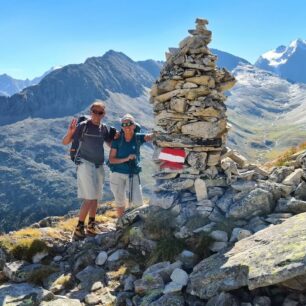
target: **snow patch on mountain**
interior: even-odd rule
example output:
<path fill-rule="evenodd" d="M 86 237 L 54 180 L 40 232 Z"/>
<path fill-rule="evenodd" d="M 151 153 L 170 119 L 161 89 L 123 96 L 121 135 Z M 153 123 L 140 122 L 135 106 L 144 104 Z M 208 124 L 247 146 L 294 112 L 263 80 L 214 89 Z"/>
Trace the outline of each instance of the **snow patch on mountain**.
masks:
<path fill-rule="evenodd" d="M 277 48 L 273 50 L 271 50 L 263 54 L 261 57 L 269 62 L 268 65 L 272 66 L 276 66 L 275 67 L 279 65 L 284 64 L 287 62 L 288 58 L 293 55 L 297 48 L 302 48 L 306 50 L 306 41 L 301 39 L 297 39 L 297 40 L 292 41 L 288 47 L 282 45 Z"/>
<path fill-rule="evenodd" d="M 268 71 L 271 71 L 288 80 L 291 82 L 295 83 L 297 82 L 306 83 L 306 40 L 296 39 L 287 46 L 282 45 L 275 49 L 267 52 L 260 56 L 258 60 L 256 61 L 255 66 Z"/>

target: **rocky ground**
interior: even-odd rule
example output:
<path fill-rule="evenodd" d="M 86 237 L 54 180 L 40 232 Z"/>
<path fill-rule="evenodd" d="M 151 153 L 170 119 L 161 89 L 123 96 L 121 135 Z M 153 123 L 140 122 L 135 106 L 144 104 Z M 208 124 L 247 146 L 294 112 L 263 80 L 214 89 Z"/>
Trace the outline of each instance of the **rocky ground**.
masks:
<path fill-rule="evenodd" d="M 270 172 L 260 171 L 242 160 L 234 162 L 237 170 L 229 187 L 221 180 L 218 186 L 208 187 L 208 199 L 198 203 L 193 194 L 186 192 L 174 201 L 163 201 L 160 206 L 145 206 L 128 212 L 118 221 L 111 207 L 106 205 L 101 208 L 98 219 L 101 233 L 94 238 L 89 237 L 82 241 L 71 241 L 71 232 L 76 221 L 72 219 L 73 213 L 63 218 L 55 217 L 46 218 L 30 227 L 0 237 L 0 305 L 7 305 L 159 305 L 238 305 L 249 306 L 284 305 L 306 305 L 306 213 L 306 193 L 305 178 L 306 152 L 299 152 L 293 156 L 288 166 L 273 168 Z"/>

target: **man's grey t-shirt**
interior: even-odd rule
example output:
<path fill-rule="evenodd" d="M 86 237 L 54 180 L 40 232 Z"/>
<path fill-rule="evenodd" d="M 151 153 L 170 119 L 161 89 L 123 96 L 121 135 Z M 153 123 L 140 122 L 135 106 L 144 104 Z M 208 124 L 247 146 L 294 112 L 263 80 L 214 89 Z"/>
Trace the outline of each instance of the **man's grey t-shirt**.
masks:
<path fill-rule="evenodd" d="M 103 148 L 104 141 L 109 142 L 111 141 L 109 133 L 109 129 L 104 124 L 100 124 L 100 126 L 93 124 L 89 119 L 88 121 L 84 121 L 79 124 L 74 135 L 74 141 L 79 142 L 81 137 L 81 144 L 77 156 L 95 164 L 96 165 L 102 165 L 104 162 L 104 146 Z M 83 138 L 82 136 L 83 132 Z"/>

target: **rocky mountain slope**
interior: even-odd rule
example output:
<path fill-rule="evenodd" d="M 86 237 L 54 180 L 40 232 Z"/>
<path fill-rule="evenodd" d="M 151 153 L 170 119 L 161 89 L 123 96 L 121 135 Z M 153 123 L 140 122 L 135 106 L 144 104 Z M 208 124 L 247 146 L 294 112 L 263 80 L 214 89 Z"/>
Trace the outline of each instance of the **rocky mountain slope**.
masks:
<path fill-rule="evenodd" d="M 282 77 L 292 82 L 297 82 L 306 83 L 306 74 L 305 70 L 306 66 L 306 41 L 301 39 L 296 39 L 289 44 L 289 46 L 280 46 L 273 50 L 267 52 L 260 56 L 258 60 L 256 61 L 255 66 L 265 70 L 273 72 Z"/>
<path fill-rule="evenodd" d="M 211 48 L 210 51 L 218 57 L 217 62 L 217 66 L 219 67 L 223 67 L 230 71 L 231 71 L 237 67 L 239 65 L 247 64 L 245 65 L 251 64 L 246 60 L 237 56 L 234 55 L 217 49 Z"/>
<path fill-rule="evenodd" d="M 110 205 L 101 206 L 97 221 L 102 232 L 95 237 L 88 237 L 83 241 L 69 241 L 77 219 L 70 220 L 71 216 L 46 218 L 26 229 L 0 236 L 0 302 L 4 305 L 22 305 L 29 304 L 45 306 L 68 305 L 143 305 L 153 306 L 166 305 L 186 306 L 201 305 L 217 306 L 274 305 L 305 305 L 305 280 L 306 186 L 306 151 L 292 157 L 291 166 L 278 167 L 268 174 L 261 170 L 250 171 L 250 166 L 234 163 L 238 170 L 232 183 L 208 188 L 208 199 L 198 202 L 187 190 L 181 199 L 170 206 L 144 206 L 128 212 L 117 221 Z"/>
<path fill-rule="evenodd" d="M 305 119 L 306 99 L 306 85 L 302 84 L 293 84 L 281 78 L 274 74 L 250 65 L 242 65 L 233 70 L 237 82 L 230 92 L 226 104 L 228 108 L 227 114 L 232 127 L 229 136 L 229 145 L 248 157 L 253 160 L 263 161 L 270 157 L 277 155 L 281 151 L 291 146 L 294 146 L 304 141 L 306 136 L 305 127 L 306 123 Z"/>
<path fill-rule="evenodd" d="M 26 87 L 30 86 L 31 85 L 31 81 L 27 79 L 28 80 L 21 80 L 15 79 L 6 74 L 2 74 L 1 76 L 0 74 L 0 89 L 1 95 L 6 96 L 10 96 L 18 92 L 19 92 Z"/>

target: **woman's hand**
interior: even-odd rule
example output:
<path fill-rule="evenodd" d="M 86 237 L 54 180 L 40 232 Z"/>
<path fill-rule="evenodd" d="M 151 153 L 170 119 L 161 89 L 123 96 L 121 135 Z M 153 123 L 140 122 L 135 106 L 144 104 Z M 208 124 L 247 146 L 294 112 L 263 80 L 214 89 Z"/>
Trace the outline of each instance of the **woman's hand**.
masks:
<path fill-rule="evenodd" d="M 144 137 L 145 142 L 149 142 L 153 140 L 153 133 L 149 133 L 151 134 L 146 134 Z"/>
<path fill-rule="evenodd" d="M 131 154 L 127 157 L 127 161 L 134 160 L 136 159 L 136 155 L 135 154 Z"/>

